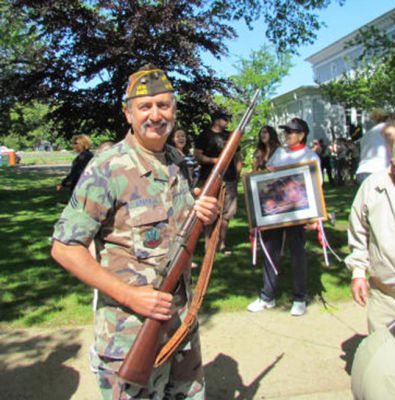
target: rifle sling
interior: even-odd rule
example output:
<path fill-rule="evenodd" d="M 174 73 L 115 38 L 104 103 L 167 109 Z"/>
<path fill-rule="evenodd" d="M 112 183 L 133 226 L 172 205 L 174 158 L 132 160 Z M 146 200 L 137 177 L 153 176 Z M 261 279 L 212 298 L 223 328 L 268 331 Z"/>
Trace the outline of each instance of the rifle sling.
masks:
<path fill-rule="evenodd" d="M 201 269 L 187 316 L 174 334 L 162 348 L 156 358 L 154 367 L 158 367 L 167 361 L 174 353 L 178 347 L 193 329 L 197 319 L 197 315 L 200 308 L 207 289 L 217 248 L 222 221 L 225 192 L 225 186 L 222 186 L 219 196 L 220 213 L 210 236 L 208 248 L 204 257 Z"/>

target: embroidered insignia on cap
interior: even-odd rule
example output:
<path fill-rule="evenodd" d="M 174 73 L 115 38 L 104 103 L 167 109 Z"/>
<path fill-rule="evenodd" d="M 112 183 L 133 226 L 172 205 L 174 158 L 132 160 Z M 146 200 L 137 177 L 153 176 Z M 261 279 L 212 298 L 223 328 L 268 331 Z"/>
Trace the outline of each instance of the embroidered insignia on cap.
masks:
<path fill-rule="evenodd" d="M 142 96 L 150 95 L 151 96 L 167 92 L 173 92 L 174 90 L 172 85 L 164 71 L 155 67 L 151 67 L 147 69 L 142 69 L 129 76 L 129 83 L 126 92 L 125 97 L 125 101 L 135 97 Z"/>
<path fill-rule="evenodd" d="M 146 85 L 141 85 L 136 88 L 136 95 L 147 95 L 148 93 L 148 91 Z"/>

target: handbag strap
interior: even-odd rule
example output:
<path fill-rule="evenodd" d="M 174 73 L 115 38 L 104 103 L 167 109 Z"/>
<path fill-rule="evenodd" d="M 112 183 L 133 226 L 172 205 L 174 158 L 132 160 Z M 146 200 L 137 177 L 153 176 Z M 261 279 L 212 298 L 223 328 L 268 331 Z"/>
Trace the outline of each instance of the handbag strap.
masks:
<path fill-rule="evenodd" d="M 222 223 L 223 208 L 225 193 L 225 187 L 223 184 L 219 196 L 219 202 L 220 212 L 214 227 L 211 233 L 199 276 L 188 313 L 181 325 L 160 351 L 156 358 L 154 366 L 158 367 L 167 361 L 171 357 L 182 342 L 192 330 L 197 320 L 197 316 L 207 289 L 218 244 L 220 231 Z"/>

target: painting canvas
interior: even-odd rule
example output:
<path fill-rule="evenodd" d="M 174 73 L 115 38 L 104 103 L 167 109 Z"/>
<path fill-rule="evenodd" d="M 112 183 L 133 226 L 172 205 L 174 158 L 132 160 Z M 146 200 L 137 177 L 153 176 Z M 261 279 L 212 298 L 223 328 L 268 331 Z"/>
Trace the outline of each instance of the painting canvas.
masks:
<path fill-rule="evenodd" d="M 304 223 L 322 218 L 326 219 L 326 213 L 322 190 L 319 177 L 318 178 L 319 170 L 318 165 L 313 161 L 276 169 L 272 171 L 250 174 L 244 179 L 250 227 L 270 227 L 292 225 Z"/>

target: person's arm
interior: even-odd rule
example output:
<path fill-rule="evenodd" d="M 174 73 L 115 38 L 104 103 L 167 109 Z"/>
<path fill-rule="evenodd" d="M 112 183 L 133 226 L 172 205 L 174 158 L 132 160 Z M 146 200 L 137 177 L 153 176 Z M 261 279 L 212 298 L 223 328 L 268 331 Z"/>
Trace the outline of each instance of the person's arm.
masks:
<path fill-rule="evenodd" d="M 345 259 L 346 266 L 352 271 L 352 278 L 351 289 L 354 300 L 359 304 L 363 306 L 366 304 L 368 293 L 368 283 L 366 277 L 366 272 L 368 271 L 370 264 L 370 259 L 368 247 L 369 239 L 369 226 L 367 216 L 366 200 L 368 193 L 367 185 L 364 183 L 359 190 L 354 200 L 349 218 L 348 243 L 352 253 Z"/>
<path fill-rule="evenodd" d="M 257 171 L 258 170 L 258 166 L 260 165 L 258 152 L 256 151 L 255 151 L 252 157 L 252 169 L 253 171 Z"/>
<path fill-rule="evenodd" d="M 65 187 L 69 187 L 73 188 L 77 183 L 81 175 L 89 162 L 93 158 L 93 154 L 89 150 L 85 150 L 76 157 L 73 162 L 69 174 L 62 180 L 61 184 L 57 185 L 57 189 L 58 191 Z"/>
<path fill-rule="evenodd" d="M 56 186 L 56 190 L 59 191 L 66 187 L 70 187 L 71 186 L 72 178 L 72 170 L 70 170 L 69 174 L 64 178 L 62 179 L 61 183 Z"/>
<path fill-rule="evenodd" d="M 140 315 L 160 320 L 167 320 L 171 318 L 171 309 L 172 295 L 156 290 L 151 286 L 132 286 L 123 281 L 115 275 L 99 265 L 99 264 L 92 256 L 87 248 L 82 245 L 67 245 L 56 240 L 54 240 L 51 253 L 52 257 L 64 268 L 86 284 L 90 286 L 98 289 L 103 293 L 112 298 L 120 304 L 131 309 Z"/>
<path fill-rule="evenodd" d="M 52 248 L 51 254 L 56 261 L 64 268 L 86 284 L 92 287 L 96 288 L 122 305 L 131 309 L 140 315 L 160 320 L 167 320 L 171 318 L 172 304 L 172 295 L 154 289 L 151 285 L 141 286 L 135 286 L 129 285 L 114 274 L 100 266 L 85 246 L 81 244 L 69 243 L 63 243 L 55 237 Z M 197 213 L 197 217 L 201 219 L 205 224 L 211 224 L 216 219 L 218 212 L 218 204 L 215 198 L 206 196 L 196 201 L 194 207 Z M 199 195 L 201 190 L 195 189 L 195 195 Z"/>
<path fill-rule="evenodd" d="M 238 180 L 241 174 L 242 169 L 243 165 L 243 161 L 242 158 L 241 153 L 239 150 L 235 155 L 235 164 L 236 168 L 237 180 Z"/>
<path fill-rule="evenodd" d="M 213 157 L 209 157 L 203 154 L 203 150 L 197 149 L 195 149 L 194 152 L 194 156 L 199 163 L 202 164 L 206 164 L 215 165 L 218 159 L 219 158 Z"/>
<path fill-rule="evenodd" d="M 71 168 L 67 176 L 63 179 L 59 185 L 57 185 L 57 189 L 58 191 L 66 187 L 70 187 L 73 185 L 73 181 L 75 178 L 76 170 L 78 167 L 79 159 L 80 155 L 78 155 L 73 161 L 71 167 Z"/>
<path fill-rule="evenodd" d="M 268 170 L 272 170 L 274 166 L 275 168 L 281 159 L 281 157 L 282 148 L 280 145 L 273 153 L 267 161 L 266 163 L 266 167 Z"/>

